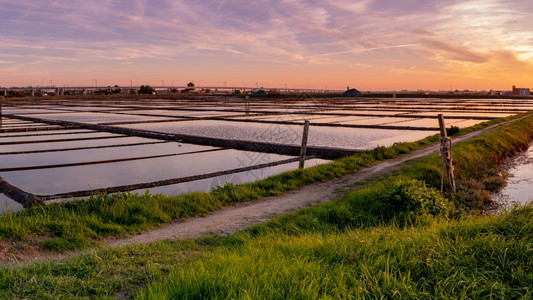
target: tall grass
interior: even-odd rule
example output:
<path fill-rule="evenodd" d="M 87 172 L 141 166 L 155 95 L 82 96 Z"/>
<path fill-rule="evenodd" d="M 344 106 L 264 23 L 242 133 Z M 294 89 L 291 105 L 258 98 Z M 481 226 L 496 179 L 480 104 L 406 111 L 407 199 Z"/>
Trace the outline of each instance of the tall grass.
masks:
<path fill-rule="evenodd" d="M 282 234 L 269 234 L 258 239 L 243 235 L 241 246 L 219 247 L 205 253 L 186 266 L 175 269 L 168 279 L 150 284 L 140 295 L 139 299 L 330 299 L 338 298 L 375 299 L 387 298 L 410 299 L 460 298 L 467 299 L 510 299 L 515 298 L 530 299 L 533 295 L 533 227 L 531 223 L 533 207 L 527 206 L 497 217 L 474 218 L 448 223 L 441 220 L 435 220 L 427 226 L 402 228 L 392 225 L 355 230 L 344 233 L 311 233 L 292 238 Z"/>

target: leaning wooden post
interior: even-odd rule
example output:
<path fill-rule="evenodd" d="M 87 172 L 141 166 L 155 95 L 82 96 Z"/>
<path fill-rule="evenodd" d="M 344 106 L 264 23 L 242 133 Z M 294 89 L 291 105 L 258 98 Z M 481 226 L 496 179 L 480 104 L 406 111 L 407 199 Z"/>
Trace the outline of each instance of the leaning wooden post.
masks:
<path fill-rule="evenodd" d="M 0 193 L 2 193 L 11 199 L 19 203 L 24 207 L 29 207 L 33 205 L 38 205 L 36 204 L 44 205 L 45 203 L 43 199 L 33 194 L 24 191 L 15 186 L 11 185 L 0 176 Z"/>
<path fill-rule="evenodd" d="M 448 181 L 453 192 L 456 192 L 456 187 L 455 183 L 453 170 L 454 170 L 453 164 L 452 153 L 452 141 L 447 135 L 443 114 L 439 114 L 438 117 L 441 136 L 440 151 L 443 162 L 443 172 L 441 180 L 441 192 L 443 191 L 444 185 L 444 168 L 447 168 Z"/>
<path fill-rule="evenodd" d="M 305 120 L 304 127 L 304 129 L 302 139 L 302 143 L 300 155 L 299 168 L 302 169 L 304 168 L 305 163 L 306 151 L 308 138 L 309 128 L 309 124 L 310 124 L 308 120 Z"/>

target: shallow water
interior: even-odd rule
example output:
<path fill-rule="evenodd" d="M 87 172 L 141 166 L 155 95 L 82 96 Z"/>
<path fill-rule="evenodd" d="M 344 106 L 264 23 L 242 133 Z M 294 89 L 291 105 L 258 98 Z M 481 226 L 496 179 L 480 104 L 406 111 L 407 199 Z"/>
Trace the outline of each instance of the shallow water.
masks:
<path fill-rule="evenodd" d="M 264 179 L 270 176 L 276 175 L 286 171 L 293 170 L 298 168 L 298 162 L 294 162 L 270 167 L 242 172 L 210 178 L 200 180 L 165 186 L 157 187 L 149 189 L 150 193 L 154 194 L 177 195 L 189 192 L 207 192 L 219 186 L 223 186 L 227 183 L 238 184 L 246 183 Z M 329 160 L 315 159 L 306 160 L 305 166 L 306 168 L 330 162 Z M 146 190 L 136 190 L 131 192 L 142 194 Z"/>
<path fill-rule="evenodd" d="M 8 153 L 13 152 L 30 151 L 41 150 L 52 150 L 65 149 L 87 147 L 93 147 L 115 145 L 127 144 L 136 143 L 148 143 L 158 141 L 158 140 L 136 137 L 127 137 L 123 138 L 118 135 L 117 136 L 104 139 L 94 140 L 86 140 L 72 141 L 60 142 L 46 143 L 24 144 L 2 145 L 0 148 L 0 154 Z"/>
<path fill-rule="evenodd" d="M 60 106 L 62 107 L 58 107 L 58 109 L 68 111 L 78 111 L 83 112 L 100 111 L 123 110 L 125 109 L 120 107 L 118 108 L 114 107 L 100 106 L 93 107 L 77 106 Z"/>
<path fill-rule="evenodd" d="M 201 121 L 189 121 L 172 124 L 144 124 L 122 125 L 121 127 L 137 129 L 142 129 L 166 133 L 183 134 L 227 139 L 277 143 L 291 145 L 300 145 L 303 126 L 295 125 L 265 124 L 224 121 L 203 120 Z M 334 147 L 350 149 L 370 149 L 377 146 L 388 146 L 396 142 L 409 142 L 424 138 L 438 132 L 428 131 L 394 130 L 358 128 L 321 127 L 311 125 L 309 133 L 309 145 L 327 147 Z"/>
<path fill-rule="evenodd" d="M 39 118 L 47 120 L 55 120 L 71 122 L 78 122 L 94 124 L 112 122 L 118 122 L 141 121 L 150 121 L 154 120 L 167 119 L 163 117 L 153 117 L 134 115 L 128 115 L 108 113 L 90 112 L 77 112 L 75 113 L 47 114 L 38 114 L 32 115 L 32 117 Z M 177 120 L 174 118 L 168 118 L 169 121 Z"/>
<path fill-rule="evenodd" d="M 501 118 L 513 115 L 514 114 L 509 113 L 493 112 L 486 112 L 470 111 L 466 111 L 462 112 L 458 111 L 459 112 L 445 112 L 443 113 L 445 120 L 447 116 L 448 117 L 464 117 L 465 119 L 469 117 L 476 117 L 497 118 Z M 425 112 L 420 112 L 412 114 L 415 115 L 424 115 L 424 116 L 429 114 L 431 113 Z M 436 120 L 437 113 L 433 113 L 435 114 L 435 118 Z M 449 121 L 448 119 L 447 122 Z"/>
<path fill-rule="evenodd" d="M 0 133 L 0 142 L 3 141 L 2 138 L 12 137 L 25 136 L 46 136 L 53 135 L 68 134 L 87 133 L 91 133 L 96 131 L 83 129 L 77 130 L 70 129 L 68 130 L 49 130 L 45 131 L 25 132 L 16 132 L 4 133 Z"/>
<path fill-rule="evenodd" d="M 47 136 L 37 135 L 31 135 L 29 134 L 11 137 L 2 137 L 2 134 L 0 134 L 1 140 L 0 138 L 0 143 L 7 143 L 28 142 L 30 141 L 46 143 L 66 139 L 88 139 L 90 138 L 117 137 L 117 135 L 112 133 L 102 132 L 96 132 L 83 132 L 74 134 L 52 135 Z"/>
<path fill-rule="evenodd" d="M 256 165 L 287 159 L 292 157 L 273 154 L 258 153 L 229 149 L 212 152 L 189 154 L 178 156 L 165 157 L 101 164 L 31 170 L 4 172 L 0 174 L 8 182 L 28 192 L 41 195 L 62 193 L 142 183 L 198 175 Z"/>
<path fill-rule="evenodd" d="M 57 111 L 56 110 L 42 109 L 34 109 L 14 108 L 3 108 L 3 113 L 8 114 L 38 114 L 53 113 L 57 113 Z"/>
<path fill-rule="evenodd" d="M 68 151 L 39 153 L 25 154 L 0 155 L 0 168 L 8 168 L 37 166 L 86 162 L 130 158 L 161 155 L 174 154 L 181 154 L 190 152 L 212 150 L 217 148 L 212 147 L 178 143 L 172 142 L 167 143 L 130 146 L 125 146 L 113 148 L 89 149 L 84 149 Z"/>
<path fill-rule="evenodd" d="M 140 115 L 145 114 L 165 116 L 180 117 L 220 117 L 234 115 L 240 115 L 236 112 L 229 112 L 207 111 L 198 111 L 176 110 L 133 110 L 131 111 L 124 111 L 124 113 L 135 115 Z"/>
<path fill-rule="evenodd" d="M 496 199 L 505 204 L 510 205 L 515 203 L 524 204 L 531 202 L 533 199 L 533 145 L 526 152 L 521 154 L 511 162 L 511 166 L 509 170 L 509 174 L 508 183 L 506 187 L 500 191 L 499 195 L 496 195 Z"/>
<path fill-rule="evenodd" d="M 0 216 L 8 212 L 15 212 L 19 211 L 23 209 L 22 205 L 16 202 L 5 195 L 1 193 L 0 194 Z"/>

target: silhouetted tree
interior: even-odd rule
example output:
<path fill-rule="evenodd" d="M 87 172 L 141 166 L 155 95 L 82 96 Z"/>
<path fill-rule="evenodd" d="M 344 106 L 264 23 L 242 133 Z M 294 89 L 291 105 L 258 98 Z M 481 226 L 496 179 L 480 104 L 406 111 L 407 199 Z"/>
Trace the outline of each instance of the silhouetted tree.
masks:
<path fill-rule="evenodd" d="M 155 89 L 148 85 L 144 86 L 146 85 L 141 85 L 141 86 L 138 92 L 140 94 L 153 94 L 155 91 Z"/>

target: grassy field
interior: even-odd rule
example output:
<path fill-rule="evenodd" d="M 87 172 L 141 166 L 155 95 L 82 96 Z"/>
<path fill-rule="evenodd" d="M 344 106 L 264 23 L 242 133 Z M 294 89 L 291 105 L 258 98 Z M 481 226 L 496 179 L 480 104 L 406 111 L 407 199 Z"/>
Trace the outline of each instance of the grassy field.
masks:
<path fill-rule="evenodd" d="M 297 236 L 275 233 L 263 235 L 259 238 L 244 234 L 221 241 L 221 245 L 205 251 L 186 265 L 175 268 L 166 279 L 158 279 L 141 292 L 139 299 L 311 299 L 361 298 L 376 299 L 384 298 L 413 299 L 457 298 L 470 299 L 530 299 L 533 295 L 533 248 L 532 205 L 509 212 L 498 217 L 473 218 L 452 222 L 434 219 L 415 226 L 381 225 L 359 229 L 351 229 L 341 233 L 302 233 Z"/>
<path fill-rule="evenodd" d="M 499 216 L 473 217 L 451 222 L 438 218 L 425 221 L 421 224 L 401 226 L 392 223 L 330 233 L 308 232 L 293 235 L 272 231 L 259 236 L 246 232 L 223 238 L 175 242 L 162 242 L 151 245 L 102 250 L 92 254 L 56 263 L 45 263 L 30 267 L 0 270 L 0 299 L 32 298 L 53 299 L 136 297 L 142 299 L 195 299 L 208 298 L 266 299 L 369 298 L 427 299 L 444 298 L 483 299 L 491 298 L 508 299 L 530 299 L 532 295 L 533 274 L 533 228 L 531 223 L 533 207 L 529 206 L 510 211 Z"/>
<path fill-rule="evenodd" d="M 25 267 L 0 269 L 0 298 L 46 298 L 50 299 L 136 297 L 142 299 L 163 299 L 238 298 L 242 299 L 391 298 L 531 299 L 533 292 L 533 206 L 519 207 L 498 215 L 480 217 L 478 213 L 486 203 L 489 191 L 496 189 L 503 183 L 500 164 L 507 158 L 528 146 L 533 136 L 533 117 L 454 147 L 458 193 L 441 195 L 435 188 L 440 185 L 440 167 L 438 155 L 418 160 L 410 166 L 375 183 L 353 191 L 334 201 L 296 212 L 230 236 L 100 250 L 87 255 L 57 262 L 42 263 Z M 118 201 L 117 207 L 104 209 L 113 219 L 125 215 L 124 220 L 133 218 L 120 207 L 139 205 L 136 196 L 97 197 L 91 201 Z M 289 172 L 256 184 L 262 188 L 273 187 L 275 191 L 292 188 L 301 182 L 280 186 L 280 180 L 295 180 L 296 176 L 315 178 L 321 174 Z M 255 184 L 240 186 L 227 186 L 211 193 L 227 202 L 245 199 Z M 78 217 L 91 211 L 87 206 L 85 212 L 73 203 L 59 206 L 66 215 L 69 210 Z M 365 154 L 372 158 L 398 155 L 392 147 Z M 129 226 L 117 225 L 113 234 L 118 234 L 142 229 L 137 223 Z M 142 217 L 148 220 L 158 220 L 158 213 Z M 47 220 L 46 211 L 41 209 L 41 217 Z M 145 199 L 158 198 L 147 194 Z M 35 207 L 34 217 L 40 216 Z M 20 223 L 19 228 L 31 227 Z M 85 205 L 98 206 L 90 201 Z M 100 214 L 92 217 L 99 220 Z"/>

